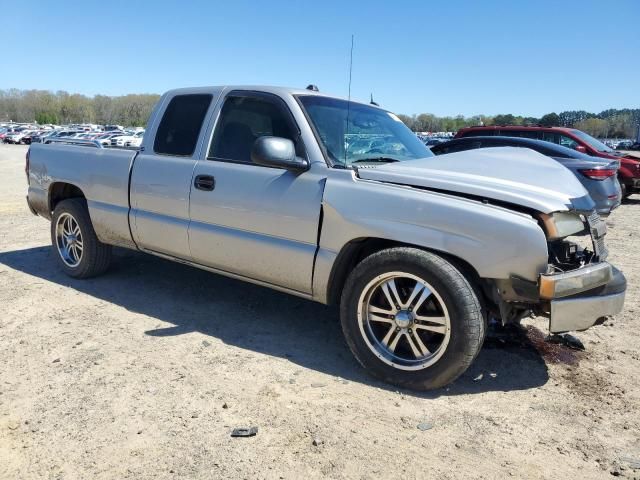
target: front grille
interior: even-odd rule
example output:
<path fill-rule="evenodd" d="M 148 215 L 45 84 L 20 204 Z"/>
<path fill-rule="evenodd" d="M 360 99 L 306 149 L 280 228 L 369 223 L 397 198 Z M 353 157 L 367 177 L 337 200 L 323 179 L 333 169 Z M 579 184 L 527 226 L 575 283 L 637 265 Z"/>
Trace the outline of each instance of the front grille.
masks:
<path fill-rule="evenodd" d="M 600 261 L 604 261 L 608 255 L 608 251 L 605 244 L 606 224 L 594 209 L 589 215 L 587 219 L 593 244 L 594 252 Z"/>

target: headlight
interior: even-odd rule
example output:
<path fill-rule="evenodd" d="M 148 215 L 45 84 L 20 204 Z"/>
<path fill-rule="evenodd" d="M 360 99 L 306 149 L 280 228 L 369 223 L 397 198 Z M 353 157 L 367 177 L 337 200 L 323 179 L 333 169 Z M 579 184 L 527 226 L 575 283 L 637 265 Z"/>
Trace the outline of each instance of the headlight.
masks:
<path fill-rule="evenodd" d="M 579 214 L 566 212 L 558 212 L 550 214 L 541 214 L 540 218 L 543 224 L 549 240 L 556 240 L 575 234 L 583 232 L 585 228 L 584 220 Z"/>

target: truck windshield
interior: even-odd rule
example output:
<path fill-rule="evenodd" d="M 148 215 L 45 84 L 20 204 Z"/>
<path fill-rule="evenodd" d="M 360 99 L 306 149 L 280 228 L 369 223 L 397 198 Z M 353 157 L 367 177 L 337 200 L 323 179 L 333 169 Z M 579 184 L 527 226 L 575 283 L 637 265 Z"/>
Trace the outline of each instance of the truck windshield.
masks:
<path fill-rule="evenodd" d="M 329 157 L 333 164 L 348 167 L 355 163 L 377 163 L 409 160 L 435 156 L 397 116 L 382 109 L 334 98 L 312 95 L 303 95 L 298 97 L 317 132 Z"/>

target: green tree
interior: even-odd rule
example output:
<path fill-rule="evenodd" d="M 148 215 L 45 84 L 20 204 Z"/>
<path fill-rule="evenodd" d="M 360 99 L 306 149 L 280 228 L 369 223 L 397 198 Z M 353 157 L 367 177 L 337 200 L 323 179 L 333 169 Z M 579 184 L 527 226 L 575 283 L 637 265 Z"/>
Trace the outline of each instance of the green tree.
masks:
<path fill-rule="evenodd" d="M 574 127 L 587 133 L 595 137 L 607 137 L 610 128 L 608 122 L 605 120 L 593 117 L 577 122 Z"/>
<path fill-rule="evenodd" d="M 40 112 L 35 115 L 35 121 L 39 124 L 43 125 L 44 124 L 57 124 L 58 120 L 56 114 L 51 112 Z"/>
<path fill-rule="evenodd" d="M 560 119 L 558 115 L 554 112 L 555 113 L 550 113 L 545 115 L 540 118 L 540 125 L 548 127 L 559 126 L 560 124 Z"/>
<path fill-rule="evenodd" d="M 493 119 L 493 123 L 496 125 L 512 125 L 515 123 L 515 119 L 514 115 L 510 114 L 498 114 L 500 115 L 496 115 Z"/>

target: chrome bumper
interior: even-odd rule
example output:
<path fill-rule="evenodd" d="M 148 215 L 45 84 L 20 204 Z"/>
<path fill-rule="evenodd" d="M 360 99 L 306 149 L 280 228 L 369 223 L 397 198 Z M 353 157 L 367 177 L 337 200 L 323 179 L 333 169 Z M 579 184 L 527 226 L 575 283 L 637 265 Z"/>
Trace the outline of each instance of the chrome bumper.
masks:
<path fill-rule="evenodd" d="M 574 295 L 604 285 L 611 281 L 614 275 L 612 266 L 606 262 L 601 262 L 578 269 L 563 273 L 549 274 L 544 274 L 540 276 L 539 287 L 540 299 L 554 299 Z"/>
<path fill-rule="evenodd" d="M 608 264 L 605 264 L 609 266 L 610 278 L 608 282 L 597 287 L 572 296 L 564 296 L 550 300 L 550 316 L 549 329 L 551 333 L 560 333 L 570 331 L 578 331 L 587 329 L 596 324 L 605 317 L 616 314 L 622 311 L 624 304 L 626 289 L 626 279 L 622 273 Z M 596 279 L 602 278 L 599 273 L 590 278 Z M 590 281 L 585 281 L 586 285 Z"/>
<path fill-rule="evenodd" d="M 551 333 L 560 333 L 570 331 L 579 331 L 588 329 L 597 323 L 601 319 L 608 316 L 616 314 L 622 311 L 625 298 L 625 292 L 599 297 L 588 297 L 573 299 L 568 299 L 551 301 L 551 311 L 549 329 Z"/>

